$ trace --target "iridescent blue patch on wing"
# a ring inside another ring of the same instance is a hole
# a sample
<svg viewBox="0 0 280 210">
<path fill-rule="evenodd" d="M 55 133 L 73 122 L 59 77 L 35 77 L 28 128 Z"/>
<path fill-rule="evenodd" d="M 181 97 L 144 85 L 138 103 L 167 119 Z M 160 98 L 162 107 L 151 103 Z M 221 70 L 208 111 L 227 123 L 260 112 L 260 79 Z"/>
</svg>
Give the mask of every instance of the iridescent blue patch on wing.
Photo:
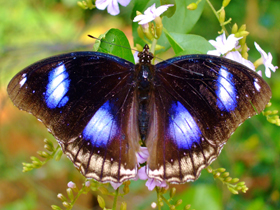
<svg viewBox="0 0 280 210">
<path fill-rule="evenodd" d="M 89 141 L 94 145 L 98 147 L 103 147 L 107 145 L 108 141 L 114 137 L 116 135 L 117 131 L 117 127 L 116 122 L 113 115 L 112 116 L 112 112 L 109 101 L 106 102 L 106 103 L 101 106 L 88 123 L 82 133 L 84 138 Z"/>
<path fill-rule="evenodd" d="M 224 111 L 228 111 L 228 112 L 232 111 L 237 107 L 237 103 L 236 99 L 237 93 L 236 89 L 234 85 L 233 76 L 228 70 L 227 72 L 227 68 L 223 66 L 222 65 L 219 71 L 219 74 L 217 82 L 217 85 L 216 94 L 218 98 L 216 104 L 220 110 Z"/>
<path fill-rule="evenodd" d="M 54 69 L 49 73 L 48 80 L 48 84 L 46 88 L 45 99 L 45 101 L 47 105 L 50 109 L 59 108 L 65 106 L 69 99 L 69 97 L 65 95 L 68 91 L 70 83 L 69 75 L 67 72 L 64 64 L 62 64 Z"/>
<path fill-rule="evenodd" d="M 173 113 L 170 115 L 169 124 L 169 133 L 171 137 L 175 142 L 177 145 L 179 149 L 190 149 L 194 142 L 195 143 L 200 143 L 201 133 L 200 129 L 195 121 L 187 109 L 178 101 L 177 103 L 174 102 L 171 107 L 170 113 Z"/>
</svg>

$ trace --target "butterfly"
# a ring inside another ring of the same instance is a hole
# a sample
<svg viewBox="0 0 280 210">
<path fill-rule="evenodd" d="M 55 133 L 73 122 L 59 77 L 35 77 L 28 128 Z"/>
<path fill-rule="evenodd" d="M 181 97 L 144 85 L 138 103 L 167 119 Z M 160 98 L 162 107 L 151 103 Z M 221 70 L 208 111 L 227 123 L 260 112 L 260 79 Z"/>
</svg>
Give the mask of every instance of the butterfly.
<svg viewBox="0 0 280 210">
<path fill-rule="evenodd" d="M 86 177 L 102 182 L 111 182 L 120 183 L 136 176 L 138 168 L 136 154 L 140 148 L 140 143 L 147 147 L 149 155 L 146 165 L 146 172 L 148 177 L 172 183 L 182 183 L 195 180 L 199 177 L 201 170 L 207 166 L 218 157 L 224 145 L 238 126 L 248 118 L 262 111 L 271 98 L 271 91 L 269 85 L 256 72 L 241 64 L 225 58 L 208 55 L 186 55 L 172 58 L 154 65 L 150 64 L 153 57 L 146 44 L 143 51 L 139 53 L 140 64 L 135 64 L 118 57 L 104 53 L 87 51 L 64 54 L 44 59 L 29 66 L 18 73 L 10 82 L 7 89 L 9 96 L 14 104 L 20 109 L 31 113 L 45 124 L 48 130 L 57 140 L 63 151 L 80 171 Z"/>
</svg>

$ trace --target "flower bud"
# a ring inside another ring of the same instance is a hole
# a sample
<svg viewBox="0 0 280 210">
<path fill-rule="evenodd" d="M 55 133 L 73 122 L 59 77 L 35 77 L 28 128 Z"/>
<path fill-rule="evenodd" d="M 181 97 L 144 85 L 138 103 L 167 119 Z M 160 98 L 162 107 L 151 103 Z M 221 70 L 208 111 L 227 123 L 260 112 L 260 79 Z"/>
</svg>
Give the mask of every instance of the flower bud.
<svg viewBox="0 0 280 210">
<path fill-rule="evenodd" d="M 236 33 L 235 34 L 236 39 L 237 38 L 241 37 L 245 37 L 249 35 L 249 32 L 247 31 L 241 31 Z"/>
<path fill-rule="evenodd" d="M 62 201 L 62 205 L 67 208 L 71 208 L 71 206 L 68 202 L 64 201 L 63 203 Z"/>
<path fill-rule="evenodd" d="M 62 201 L 67 201 L 67 198 L 62 194 L 60 193 L 56 196 Z"/>
<path fill-rule="evenodd" d="M 236 23 L 232 26 L 232 32 L 230 33 L 234 34 L 237 33 L 238 29 L 238 27 Z"/>
<path fill-rule="evenodd" d="M 162 23 L 162 19 L 160 17 L 156 17 L 154 20 L 156 24 L 156 33 L 155 34 L 157 39 L 161 36 L 162 32 L 163 24 Z"/>
<path fill-rule="evenodd" d="M 234 189 L 230 187 L 228 188 L 231 193 L 234 194 L 239 194 L 237 193 L 239 192 Z"/>
<path fill-rule="evenodd" d="M 144 39 L 144 35 L 142 27 L 139 25 L 137 28 L 137 32 L 139 37 L 142 39 Z"/>
<path fill-rule="evenodd" d="M 153 40 L 154 38 L 151 32 L 150 33 L 150 28 L 148 23 L 146 24 L 141 25 L 143 30 L 143 32 L 145 35 L 149 40 Z"/>
<path fill-rule="evenodd" d="M 219 20 L 220 24 L 224 23 L 225 19 L 225 10 L 222 8 L 219 15 Z"/>
<path fill-rule="evenodd" d="M 230 3 L 230 0 L 223 0 L 222 6 L 225 7 Z"/>
<path fill-rule="evenodd" d="M 214 174 L 214 178 L 216 178 L 220 177 L 220 173 L 218 172 Z"/>
<path fill-rule="evenodd" d="M 91 185 L 90 181 L 86 181 L 85 184 L 86 187 L 90 187 Z"/>
<path fill-rule="evenodd" d="M 225 178 L 229 176 L 229 172 L 224 172 L 221 176 Z"/>
<path fill-rule="evenodd" d="M 244 24 L 239 28 L 238 32 L 245 31 L 246 29 L 246 24 Z"/>
<path fill-rule="evenodd" d="M 217 171 L 218 172 L 222 173 L 226 171 L 226 169 L 224 168 L 218 168 Z"/>
<path fill-rule="evenodd" d="M 183 201 L 182 200 L 182 199 L 180 199 L 176 202 L 176 206 L 180 205 L 180 203 L 181 205 Z"/>
<path fill-rule="evenodd" d="M 74 196 L 73 192 L 71 188 L 67 188 L 67 190 L 66 191 L 68 196 L 71 201 L 73 201 L 74 200 Z"/>
<path fill-rule="evenodd" d="M 38 151 L 38 153 L 37 151 L 38 155 L 44 158 L 46 158 L 50 157 L 50 154 L 44 151 Z"/>
<path fill-rule="evenodd" d="M 59 206 L 55 205 L 51 205 L 51 208 L 54 210 L 62 210 Z"/>
<path fill-rule="evenodd" d="M 184 209 L 185 210 L 189 210 L 191 206 L 190 204 L 189 204 L 185 206 Z"/>
<path fill-rule="evenodd" d="M 101 193 L 107 195 L 105 194 L 109 194 L 109 193 L 108 189 L 102 186 L 101 185 L 98 189 Z"/>
<path fill-rule="evenodd" d="M 97 199 L 98 203 L 100 207 L 100 208 L 104 209 L 105 207 L 105 202 L 103 198 L 99 195 L 98 194 Z"/>
<path fill-rule="evenodd" d="M 170 198 L 173 198 L 176 192 L 176 188 L 174 186 L 172 189 L 171 187 L 170 194 Z"/>
<path fill-rule="evenodd" d="M 127 209 L 127 205 L 126 202 L 122 202 L 120 208 L 120 210 L 126 210 Z"/>
<path fill-rule="evenodd" d="M 196 3 L 192 3 L 188 5 L 187 8 L 189 10 L 196 10 L 197 8 L 197 4 Z"/>
</svg>

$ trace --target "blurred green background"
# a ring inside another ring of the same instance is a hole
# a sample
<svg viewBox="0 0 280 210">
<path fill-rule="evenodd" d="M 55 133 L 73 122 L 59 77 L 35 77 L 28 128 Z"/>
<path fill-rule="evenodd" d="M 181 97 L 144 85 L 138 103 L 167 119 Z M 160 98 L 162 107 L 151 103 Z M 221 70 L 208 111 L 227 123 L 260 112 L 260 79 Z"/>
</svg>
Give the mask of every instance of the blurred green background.
<svg viewBox="0 0 280 210">
<path fill-rule="evenodd" d="M 130 14 L 133 6 L 133 0 L 127 8 L 121 7 L 121 14 L 114 17 L 109 15 L 106 11 L 92 10 L 84 10 L 78 7 L 76 0 L 44 0 L 40 1 L 30 0 L 12 0 L 8 1 L 0 0 L 0 148 L 0 209 L 18 209 L 22 210 L 37 209 L 50 209 L 51 204 L 61 205 L 60 200 L 56 197 L 58 193 L 65 193 L 66 186 L 69 181 L 75 181 L 79 187 L 84 179 L 65 156 L 58 162 L 53 160 L 40 169 L 25 173 L 22 172 L 22 162 L 30 162 L 29 156 L 36 156 L 36 151 L 43 150 L 43 138 L 54 139 L 47 131 L 45 127 L 31 115 L 17 110 L 8 98 L 6 88 L 9 81 L 18 71 L 38 60 L 52 55 L 79 50 L 92 50 L 93 40 L 87 37 L 87 33 L 98 36 L 113 27 L 123 31 L 133 45 Z M 224 167 L 229 171 L 232 177 L 238 177 L 247 184 L 249 190 L 246 194 L 232 195 L 219 181 L 215 181 L 204 169 L 201 176 L 196 182 L 177 186 L 177 197 L 183 199 L 183 204 L 190 204 L 197 210 L 237 210 L 272 210 L 280 209 L 280 133 L 278 127 L 267 122 L 263 116 L 259 115 L 247 120 L 232 136 L 224 148 L 220 156 L 211 166 L 215 168 Z M 254 61 L 260 57 L 253 44 L 254 40 L 267 52 L 271 52 L 274 58 L 272 63 L 279 66 L 280 62 L 280 17 L 279 13 L 280 1 L 274 0 L 232 0 L 226 10 L 227 17 L 231 17 L 239 26 L 245 23 L 250 34 L 247 39 L 250 59 Z M 128 209 L 151 209 L 150 203 L 156 200 L 156 193 L 147 191 L 143 181 L 138 181 L 131 184 L 131 192 L 119 200 L 128 202 Z M 206 4 L 200 19 L 191 33 L 200 35 L 208 39 L 215 39 L 220 28 L 218 23 L 208 5 Z M 273 94 L 271 110 L 276 109 L 280 110 L 280 76 L 279 70 L 268 80 Z M 80 197 L 73 209 L 99 209 L 96 199 L 97 194 L 89 193 Z M 222 0 L 211 0 L 216 9 L 220 8 Z M 105 196 L 109 208 L 113 201 L 113 197 Z M 172 57 L 172 51 L 167 55 L 161 57 Z"/>
</svg>

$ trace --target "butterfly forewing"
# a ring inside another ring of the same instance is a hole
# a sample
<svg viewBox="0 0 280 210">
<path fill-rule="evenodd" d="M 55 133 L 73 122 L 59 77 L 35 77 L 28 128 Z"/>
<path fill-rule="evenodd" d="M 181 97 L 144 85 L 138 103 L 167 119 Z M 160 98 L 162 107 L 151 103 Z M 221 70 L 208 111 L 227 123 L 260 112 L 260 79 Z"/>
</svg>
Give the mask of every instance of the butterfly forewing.
<svg viewBox="0 0 280 210">
<path fill-rule="evenodd" d="M 137 132 L 138 126 L 134 123 L 129 123 L 132 119 L 136 118 L 135 103 L 134 99 L 135 92 L 133 84 L 133 77 L 134 65 L 122 59 L 106 54 L 94 52 L 76 52 L 57 56 L 46 59 L 36 63 L 28 67 L 16 75 L 9 84 L 8 89 L 8 93 L 14 104 L 19 108 L 31 113 L 44 123 L 49 130 L 55 137 L 61 145 L 63 150 L 86 177 L 90 177 L 103 182 L 108 181 L 121 182 L 127 179 L 135 177 L 137 172 L 136 165 L 136 152 L 139 147 L 138 141 L 140 137 Z"/>
<path fill-rule="evenodd" d="M 152 117 L 149 127 L 149 134 L 146 143 L 150 156 L 147 163 L 148 167 L 147 172 L 149 177 L 176 183 L 181 183 L 197 179 L 202 169 L 209 165 L 212 161 L 216 159 L 225 143 L 238 126 L 248 118 L 263 110 L 271 97 L 271 92 L 269 87 L 265 81 L 256 73 L 244 66 L 230 60 L 212 56 L 204 55 L 189 55 L 168 60 L 156 65 L 156 69 L 153 98 L 155 105 L 151 105 L 154 117 Z"/>
</svg>

